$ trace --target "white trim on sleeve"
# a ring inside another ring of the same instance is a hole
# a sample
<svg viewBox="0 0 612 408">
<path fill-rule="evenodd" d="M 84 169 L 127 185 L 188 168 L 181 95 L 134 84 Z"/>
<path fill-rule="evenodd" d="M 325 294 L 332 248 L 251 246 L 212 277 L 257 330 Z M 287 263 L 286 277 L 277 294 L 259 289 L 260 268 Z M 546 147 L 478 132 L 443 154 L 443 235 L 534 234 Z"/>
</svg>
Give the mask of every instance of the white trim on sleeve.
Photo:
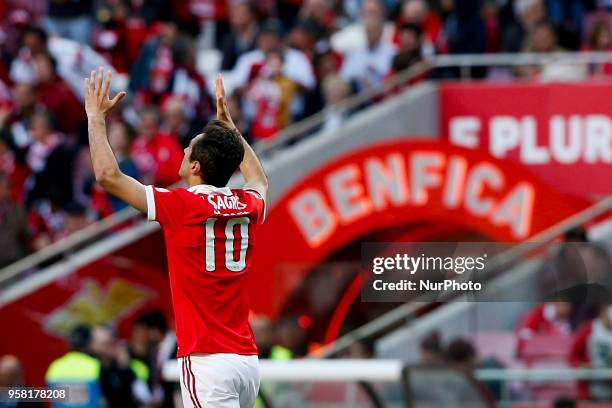
<svg viewBox="0 0 612 408">
<path fill-rule="evenodd" d="M 155 221 L 156 219 L 156 208 L 153 187 L 154 186 L 148 185 L 144 187 L 146 188 L 145 189 L 147 204 L 147 219 L 150 221 Z"/>
<path fill-rule="evenodd" d="M 266 199 L 262 196 L 260 192 L 254 189 L 250 188 L 246 188 L 245 191 L 263 201 L 263 207 L 264 205 L 263 212 L 263 220 L 265 220 L 267 211 L 267 206 Z"/>
</svg>

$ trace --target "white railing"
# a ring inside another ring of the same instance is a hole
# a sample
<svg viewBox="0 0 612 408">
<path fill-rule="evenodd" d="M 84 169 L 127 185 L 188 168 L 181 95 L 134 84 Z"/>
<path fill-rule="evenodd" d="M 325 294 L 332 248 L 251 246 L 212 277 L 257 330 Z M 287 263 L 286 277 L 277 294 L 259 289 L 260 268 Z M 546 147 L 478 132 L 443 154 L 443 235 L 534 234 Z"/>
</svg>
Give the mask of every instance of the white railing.
<svg viewBox="0 0 612 408">
<path fill-rule="evenodd" d="M 367 359 L 341 360 L 299 360 L 279 361 L 263 359 L 259 362 L 262 381 L 277 382 L 356 382 L 360 381 L 391 382 L 400 381 L 403 365 L 400 360 L 371 360 Z M 167 381 L 179 382 L 179 368 L 177 360 L 170 360 L 163 365 L 162 372 L 162 377 Z"/>
<path fill-rule="evenodd" d="M 354 359 L 312 360 L 302 359 L 281 361 L 261 359 L 259 363 L 262 382 L 356 382 L 360 381 L 381 382 L 396 382 L 401 380 L 405 364 L 400 360 Z M 556 382 L 586 380 L 612 380 L 612 368 L 561 368 L 520 368 L 498 369 L 477 369 L 473 372 L 476 379 L 483 381 L 543 381 Z M 180 378 L 178 360 L 168 360 L 162 368 L 162 376 L 166 381 L 178 382 Z M 452 366 L 429 367 L 405 366 L 410 369 L 453 369 Z"/>
</svg>

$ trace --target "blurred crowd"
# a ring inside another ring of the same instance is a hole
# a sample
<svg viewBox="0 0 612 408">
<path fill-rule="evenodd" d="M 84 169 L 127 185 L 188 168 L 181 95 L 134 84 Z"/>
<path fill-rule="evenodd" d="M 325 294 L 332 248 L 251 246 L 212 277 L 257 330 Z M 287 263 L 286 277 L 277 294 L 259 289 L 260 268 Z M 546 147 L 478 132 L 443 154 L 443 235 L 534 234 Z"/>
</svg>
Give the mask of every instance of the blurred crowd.
<svg viewBox="0 0 612 408">
<path fill-rule="evenodd" d="M 126 206 L 105 194 L 95 184 L 88 152 L 82 85 L 83 78 L 98 65 L 111 66 L 116 73 L 116 89 L 127 88 L 130 95 L 109 121 L 109 138 L 123 172 L 144 182 L 165 186 L 176 182 L 182 149 L 214 113 L 209 89 L 211 73 L 225 71 L 230 89 L 229 106 L 235 122 L 250 142 L 273 138 L 287 125 L 327 108 L 320 129 L 336 129 L 351 112 L 339 102 L 351 94 L 380 86 L 393 75 L 432 55 L 500 52 L 580 50 L 610 51 L 612 44 L 610 29 L 612 2 L 604 0 L 167 0 L 7 0 L 0 3 L 0 245 L 6 249 L 0 256 L 0 267 L 85 227 L 90 223 Z M 594 71 L 584 67 L 523 67 L 509 72 L 527 78 L 612 74 L 612 65 L 602 65 Z M 500 77 L 499 71 L 474 69 L 472 76 Z M 456 77 L 454 69 L 430 74 L 440 77 Z"/>
<path fill-rule="evenodd" d="M 164 363 L 175 359 L 177 350 L 175 334 L 164 313 L 156 308 L 137 314 L 131 325 L 131 332 L 122 338 L 112 324 L 100 324 L 92 326 L 81 324 L 74 326 L 66 336 L 67 352 L 52 361 L 45 373 L 45 384 L 54 387 L 70 386 L 71 398 L 80 395 L 84 407 L 168 407 L 181 406 L 178 382 L 165 381 L 162 374 Z M 275 323 L 264 317 L 253 317 L 252 322 L 261 358 L 277 360 L 287 360 L 304 356 L 304 331 L 296 318 L 289 317 Z M 27 369 L 15 355 L 0 356 L 0 387 L 26 387 L 24 370 Z"/>
</svg>

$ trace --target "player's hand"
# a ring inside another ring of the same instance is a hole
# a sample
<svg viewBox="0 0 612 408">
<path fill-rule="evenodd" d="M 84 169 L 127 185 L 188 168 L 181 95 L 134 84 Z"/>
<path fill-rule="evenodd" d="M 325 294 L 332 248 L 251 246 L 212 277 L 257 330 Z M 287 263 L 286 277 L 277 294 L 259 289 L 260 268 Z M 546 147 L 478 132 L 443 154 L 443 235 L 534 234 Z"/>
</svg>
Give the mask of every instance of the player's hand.
<svg viewBox="0 0 612 408">
<path fill-rule="evenodd" d="M 112 75 L 110 70 L 107 71 L 106 78 L 104 78 L 104 72 L 103 67 L 99 67 L 97 74 L 96 71 L 92 71 L 90 77 L 85 79 L 85 109 L 88 117 L 99 116 L 104 116 L 115 107 L 118 103 L 126 94 L 124 91 L 120 92 L 111 99 L 108 94 Z"/>
<path fill-rule="evenodd" d="M 220 74 L 217 74 L 215 82 L 216 105 L 217 107 L 217 119 L 228 123 L 232 126 L 235 127 L 230 115 L 225 96 L 225 92 L 222 78 Z"/>
</svg>

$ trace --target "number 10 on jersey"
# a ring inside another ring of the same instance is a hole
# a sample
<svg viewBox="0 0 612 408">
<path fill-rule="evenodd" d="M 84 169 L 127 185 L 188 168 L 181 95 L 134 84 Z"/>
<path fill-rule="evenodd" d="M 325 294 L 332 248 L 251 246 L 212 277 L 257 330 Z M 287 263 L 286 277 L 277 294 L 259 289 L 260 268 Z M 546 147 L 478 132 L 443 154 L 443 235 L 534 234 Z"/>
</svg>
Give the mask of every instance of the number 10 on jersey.
<svg viewBox="0 0 612 408">
<path fill-rule="evenodd" d="M 205 223 L 205 253 L 206 271 L 213 272 L 216 270 L 216 254 L 215 247 L 217 240 L 215 236 L 215 226 L 217 222 L 225 222 L 225 241 L 224 245 L 225 261 L 225 266 L 229 271 L 236 272 L 240 272 L 244 270 L 246 266 L 246 255 L 249 244 L 249 227 L 250 219 L 247 217 L 237 217 L 219 221 L 219 218 L 208 218 Z M 238 256 L 236 257 L 234 244 L 235 238 L 234 230 L 238 225 L 240 233 L 240 243 Z"/>
</svg>

